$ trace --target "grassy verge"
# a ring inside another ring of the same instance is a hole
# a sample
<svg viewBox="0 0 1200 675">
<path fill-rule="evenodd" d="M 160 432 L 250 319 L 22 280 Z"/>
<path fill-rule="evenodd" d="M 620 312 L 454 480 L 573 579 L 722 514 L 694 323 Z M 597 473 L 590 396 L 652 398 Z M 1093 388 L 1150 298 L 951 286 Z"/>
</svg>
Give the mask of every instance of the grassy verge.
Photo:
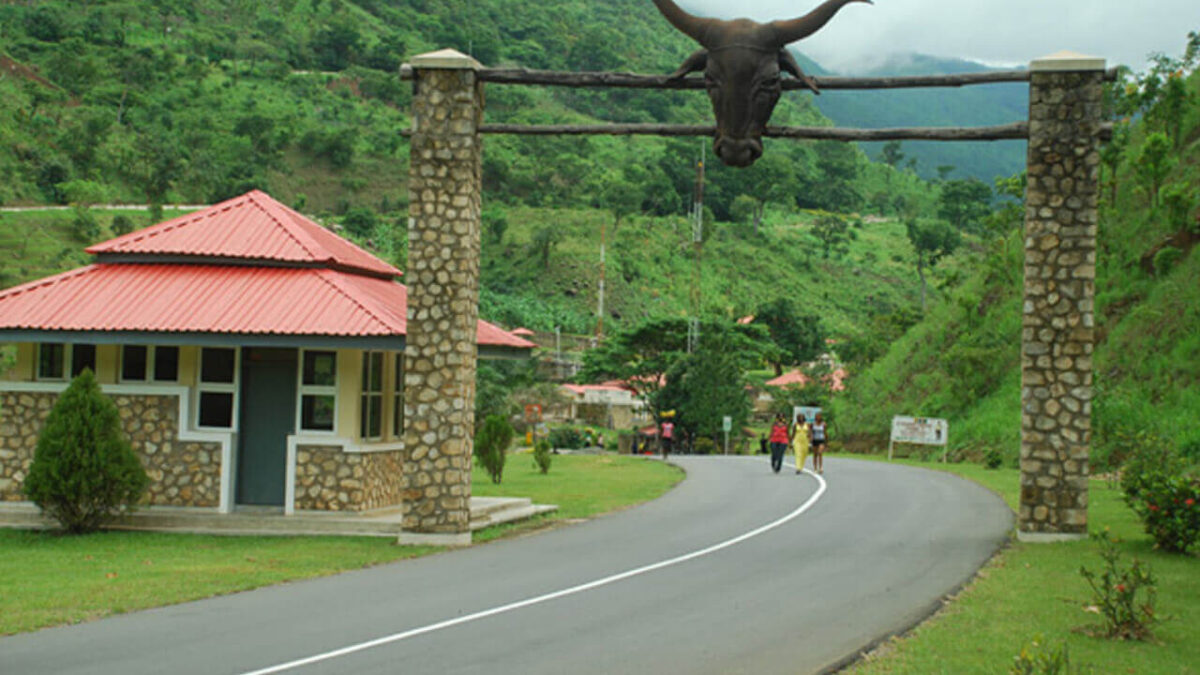
<svg viewBox="0 0 1200 675">
<path fill-rule="evenodd" d="M 89 620 L 119 613 L 178 603 L 294 580 L 317 577 L 437 552 L 437 547 L 397 546 L 389 539 L 349 537 L 245 537 L 129 532 L 105 532 L 75 537 L 39 532 L 0 530 L 0 635 Z M 560 511 L 537 522 L 565 518 L 585 518 L 652 499 L 671 489 L 683 476 L 675 467 L 635 458 L 604 456 L 557 456 L 548 476 L 534 472 L 529 455 L 511 456 L 503 484 L 495 487 L 478 470 L 474 476 L 476 495 L 531 496 L 535 502 L 559 504 Z M 476 534 L 477 542 L 498 538 L 531 526 L 499 526 Z"/>
<path fill-rule="evenodd" d="M 1016 542 L 996 556 L 949 606 L 906 636 L 891 641 L 848 672 L 869 675 L 881 673 L 1005 673 L 1020 649 L 1040 636 L 1041 645 L 1067 645 L 1072 666 L 1090 668 L 1097 673 L 1200 673 L 1200 559 L 1157 552 L 1133 513 L 1123 503 L 1119 490 L 1101 480 L 1091 481 L 1089 523 L 1093 531 L 1108 527 L 1113 537 L 1121 539 L 1125 567 L 1136 557 L 1150 564 L 1158 583 L 1158 611 L 1169 618 L 1156 627 L 1154 643 L 1112 641 L 1089 637 L 1074 629 L 1099 623 L 1099 616 L 1084 610 L 1091 603 L 1091 591 L 1079 573 L 1081 565 L 1098 572 L 1102 567 L 1097 545 L 1090 541 L 1049 544 L 1024 544 Z M 898 459 L 897 463 L 949 471 L 975 481 L 999 493 L 1015 510 L 1018 498 L 1019 472 L 1013 469 L 987 470 L 977 464 L 944 464 Z"/>
</svg>

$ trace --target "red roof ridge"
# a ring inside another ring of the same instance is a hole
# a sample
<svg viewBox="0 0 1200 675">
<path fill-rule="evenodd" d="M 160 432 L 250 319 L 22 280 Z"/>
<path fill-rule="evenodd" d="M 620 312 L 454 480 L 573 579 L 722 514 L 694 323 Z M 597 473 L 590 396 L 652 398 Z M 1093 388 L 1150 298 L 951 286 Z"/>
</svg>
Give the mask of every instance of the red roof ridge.
<svg viewBox="0 0 1200 675">
<path fill-rule="evenodd" d="M 250 192 L 212 205 L 206 208 L 172 218 L 152 226 L 138 229 L 124 235 L 88 246 L 84 249 L 86 253 L 94 254 L 104 251 L 109 251 L 120 246 L 154 238 L 195 222 L 201 218 L 210 217 L 216 213 L 230 210 L 240 204 L 239 200 L 248 199 Z"/>
<path fill-rule="evenodd" d="M 255 189 L 245 195 L 249 201 L 265 213 L 281 230 L 286 235 L 316 260 L 321 253 L 325 257 L 319 259 L 323 262 L 328 262 L 336 260 L 334 254 L 321 245 L 300 227 L 296 226 L 289 227 L 280 217 L 277 207 L 282 207 L 281 204 L 262 191 Z"/>
<path fill-rule="evenodd" d="M 388 322 L 382 318 L 376 308 L 368 307 L 357 297 L 347 289 L 344 286 L 341 279 L 335 274 L 331 274 L 332 270 L 326 269 L 321 269 L 317 271 L 319 277 L 338 292 L 364 311 L 373 319 L 386 328 L 388 326 Z M 397 283 L 394 281 L 388 281 L 388 283 Z"/>
<path fill-rule="evenodd" d="M 90 264 L 47 277 L 28 282 L 6 289 L 0 290 L 0 299 L 18 296 L 23 293 L 43 287 L 50 286 L 67 279 L 87 273 L 98 267 L 98 264 Z"/>
</svg>

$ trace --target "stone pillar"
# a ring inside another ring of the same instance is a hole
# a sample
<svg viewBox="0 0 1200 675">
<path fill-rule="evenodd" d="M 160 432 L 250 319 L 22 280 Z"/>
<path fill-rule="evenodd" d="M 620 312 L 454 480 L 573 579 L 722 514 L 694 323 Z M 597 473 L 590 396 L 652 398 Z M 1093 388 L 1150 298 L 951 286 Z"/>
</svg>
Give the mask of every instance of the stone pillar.
<svg viewBox="0 0 1200 675">
<path fill-rule="evenodd" d="M 414 132 L 411 138 L 409 188 L 408 266 L 405 276 L 408 292 L 405 387 L 405 481 L 402 543 L 469 544 L 471 478 L 476 366 L 480 240 L 481 145 L 478 129 L 482 119 L 483 88 L 476 75 L 479 62 L 452 49 L 413 57 L 414 85 L 413 110 Z"/>
<path fill-rule="evenodd" d="M 1104 60 L 1063 52 L 1031 62 L 1031 73 L 1026 202 L 1022 369 L 1021 489 L 1018 538 L 1023 541 L 1048 541 L 1083 538 L 1087 533 L 1088 480 L 1093 374 L 1095 259 L 1099 186 L 1099 148 Z"/>
</svg>

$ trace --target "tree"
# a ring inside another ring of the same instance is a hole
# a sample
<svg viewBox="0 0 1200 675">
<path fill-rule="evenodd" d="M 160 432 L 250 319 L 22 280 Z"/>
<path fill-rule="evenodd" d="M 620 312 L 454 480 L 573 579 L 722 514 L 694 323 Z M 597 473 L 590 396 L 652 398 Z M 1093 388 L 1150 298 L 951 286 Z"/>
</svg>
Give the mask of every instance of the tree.
<svg viewBox="0 0 1200 675">
<path fill-rule="evenodd" d="M 564 238 L 562 230 L 554 225 L 545 225 L 540 227 L 533 232 L 530 244 L 530 249 L 533 254 L 540 259 L 543 269 L 549 269 L 549 259 L 553 250 Z"/>
<path fill-rule="evenodd" d="M 812 228 L 813 235 L 821 242 L 823 258 L 828 259 L 833 253 L 835 257 L 839 257 L 847 251 L 850 239 L 849 225 L 844 219 L 834 214 L 825 214 L 818 218 Z"/>
<path fill-rule="evenodd" d="M 1115 206 L 1119 182 L 1119 176 L 1118 172 L 1126 150 L 1129 144 L 1129 125 L 1125 123 L 1118 123 L 1114 125 L 1112 138 L 1100 148 L 1100 156 L 1102 165 L 1108 169 L 1109 203 L 1110 207 Z"/>
<path fill-rule="evenodd" d="M 664 385 L 654 398 L 656 410 L 672 409 L 676 411 L 675 422 L 679 428 L 686 429 L 693 438 L 709 437 L 719 444 L 723 416 L 731 416 L 734 429 L 740 429 L 750 414 L 750 404 L 745 387 L 744 372 L 757 364 L 765 353 L 777 351 L 761 326 L 735 326 L 725 322 L 708 322 L 703 324 L 697 349 L 693 353 L 681 355 L 666 373 Z"/>
<path fill-rule="evenodd" d="M 938 220 L 922 222 L 914 216 L 905 219 L 907 235 L 916 252 L 917 260 L 917 269 L 921 284 L 921 306 L 924 313 L 926 306 L 926 288 L 925 267 L 933 268 L 944 256 L 951 254 L 961 243 L 961 235 L 958 229 L 943 221 Z"/>
<path fill-rule="evenodd" d="M 975 178 L 948 181 L 943 184 L 938 203 L 938 215 L 960 231 L 977 231 L 983 219 L 991 213 L 990 202 L 992 191 L 986 184 Z"/>
<path fill-rule="evenodd" d="M 895 168 L 904 160 L 905 156 L 901 149 L 901 142 L 897 140 L 893 140 L 884 144 L 881 153 L 881 159 L 890 167 Z"/>
<path fill-rule="evenodd" d="M 119 414 L 115 404 L 103 394 L 90 369 L 85 369 L 64 391 L 48 415 L 37 443 L 34 458 L 23 486 L 27 497 L 72 533 L 92 532 L 120 512 L 133 507 L 141 498 L 149 483 L 149 479 L 122 432 Z"/>
<path fill-rule="evenodd" d="M 318 29 L 312 40 L 311 45 L 318 65 L 321 69 L 331 71 L 340 71 L 351 65 L 362 51 L 363 39 L 356 21 L 347 12 L 340 12 Z"/>
<path fill-rule="evenodd" d="M 1175 166 L 1176 160 L 1171 154 L 1172 146 L 1166 135 L 1160 131 L 1150 135 L 1146 140 L 1139 155 L 1135 169 L 1135 174 L 1149 198 L 1150 207 L 1157 207 L 1159 203 L 1159 191 L 1167 177 Z"/>
<path fill-rule="evenodd" d="M 342 219 L 342 225 L 351 233 L 359 237 L 369 237 L 377 225 L 379 221 L 377 214 L 371 209 L 367 207 L 352 207 Z"/>
<path fill-rule="evenodd" d="M 784 363 L 798 364 L 815 359 L 824 349 L 824 334 L 819 317 L 811 315 L 803 315 L 799 313 L 795 300 L 790 297 L 780 297 L 759 307 L 755 313 L 754 322 L 765 326 L 772 340 L 779 349 L 778 355 L 770 360 L 777 376 L 781 375 Z"/>
<path fill-rule="evenodd" d="M 815 144 L 816 154 L 816 174 L 804 187 L 803 193 L 797 197 L 800 204 L 832 211 L 849 212 L 858 208 L 862 203 L 863 199 L 856 186 L 859 173 L 858 160 L 854 147 L 850 144 L 834 141 L 821 141 Z"/>
</svg>

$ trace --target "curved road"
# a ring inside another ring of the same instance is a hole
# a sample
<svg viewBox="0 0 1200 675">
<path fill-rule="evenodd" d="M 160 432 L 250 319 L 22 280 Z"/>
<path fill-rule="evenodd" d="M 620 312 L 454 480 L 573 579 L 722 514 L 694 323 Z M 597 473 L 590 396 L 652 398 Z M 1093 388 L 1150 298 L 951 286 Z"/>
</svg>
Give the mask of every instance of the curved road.
<svg viewBox="0 0 1200 675">
<path fill-rule="evenodd" d="M 824 477 L 769 472 L 766 457 L 674 457 L 689 478 L 660 500 L 572 527 L 375 568 L 0 639 L 0 672 L 9 673 L 452 673 L 817 673 L 878 639 L 919 622 L 942 597 L 967 581 L 1006 538 L 1012 524 L 1011 511 L 991 492 L 948 474 L 872 462 L 830 459 Z"/>
</svg>

